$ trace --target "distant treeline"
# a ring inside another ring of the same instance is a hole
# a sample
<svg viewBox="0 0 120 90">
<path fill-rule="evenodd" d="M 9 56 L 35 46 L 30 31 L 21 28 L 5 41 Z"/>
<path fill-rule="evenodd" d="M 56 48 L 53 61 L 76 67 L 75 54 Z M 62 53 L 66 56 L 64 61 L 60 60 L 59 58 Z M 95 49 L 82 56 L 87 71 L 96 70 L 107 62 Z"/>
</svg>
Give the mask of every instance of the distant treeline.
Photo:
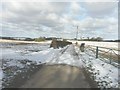
<svg viewBox="0 0 120 90">
<path fill-rule="evenodd" d="M 77 39 L 80 41 L 93 41 L 106 42 L 120 42 L 120 40 L 103 40 L 103 38 L 99 37 L 95 37 L 89 38 L 89 37 L 85 39 Z M 75 40 L 76 40 L 76 39 L 75 38 Z"/>
<path fill-rule="evenodd" d="M 4 39 L 11 40 L 15 40 L 28 41 L 34 41 L 36 39 L 30 38 L 18 37 L 0 37 L 0 39 Z"/>
<path fill-rule="evenodd" d="M 56 37 L 50 37 L 48 38 L 44 37 L 34 38 L 22 37 L 0 37 L 0 39 L 15 40 L 26 41 L 37 41 L 38 42 L 47 40 L 51 40 Z M 57 38 L 55 39 L 60 39 L 58 38 Z"/>
<path fill-rule="evenodd" d="M 105 42 L 120 42 L 120 40 L 102 40 Z"/>
<path fill-rule="evenodd" d="M 14 40 L 28 41 L 37 41 L 38 42 L 48 40 L 52 40 L 53 38 L 56 39 L 61 39 L 63 38 L 50 37 L 46 38 L 48 37 L 40 37 L 36 38 L 22 37 L 0 37 L 0 39 Z M 78 40 L 79 41 L 97 41 L 101 42 L 99 41 L 104 42 L 120 42 L 120 40 L 104 40 L 100 37 L 98 37 L 94 38 L 96 37 L 89 38 L 89 37 L 85 39 L 77 39 Z M 76 40 L 76 37 L 75 39 L 74 37 L 74 39 L 68 39 L 71 40 Z M 66 40 L 68 40 L 67 38 Z"/>
</svg>

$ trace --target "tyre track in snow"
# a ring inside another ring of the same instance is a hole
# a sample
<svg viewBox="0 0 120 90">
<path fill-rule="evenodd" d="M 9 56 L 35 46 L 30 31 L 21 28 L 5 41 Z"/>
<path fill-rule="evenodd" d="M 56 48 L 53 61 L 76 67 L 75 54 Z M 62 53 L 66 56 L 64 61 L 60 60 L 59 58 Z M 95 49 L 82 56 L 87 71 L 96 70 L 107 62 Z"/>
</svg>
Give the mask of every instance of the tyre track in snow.
<svg viewBox="0 0 120 90">
<path fill-rule="evenodd" d="M 59 57 L 63 55 L 66 50 L 71 46 L 69 45 L 67 46 L 63 49 L 58 52 L 50 61 L 45 64 L 48 65 L 54 61 L 56 61 L 56 63 L 59 59 Z"/>
<path fill-rule="evenodd" d="M 72 64 L 72 66 L 75 66 L 75 63 L 77 63 L 78 62 L 79 63 L 79 56 L 78 56 L 78 53 L 77 53 L 73 44 L 67 46 L 58 52 L 53 57 L 50 61 L 46 63 L 47 65 L 52 65 L 52 64 L 59 64 L 60 62 L 65 62 L 63 64 L 68 64 L 70 62 Z M 72 64 L 73 61 L 73 64 Z M 68 61 L 68 60 L 70 60 Z M 68 63 L 67 62 L 68 62 Z"/>
</svg>

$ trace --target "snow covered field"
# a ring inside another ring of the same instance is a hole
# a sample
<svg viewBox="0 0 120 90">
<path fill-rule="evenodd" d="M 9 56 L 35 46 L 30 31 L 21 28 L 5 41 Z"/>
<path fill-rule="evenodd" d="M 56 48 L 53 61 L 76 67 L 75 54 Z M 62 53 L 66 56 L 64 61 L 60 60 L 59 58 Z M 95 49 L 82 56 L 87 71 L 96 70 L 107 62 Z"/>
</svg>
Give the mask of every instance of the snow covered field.
<svg viewBox="0 0 120 90">
<path fill-rule="evenodd" d="M 119 79 L 120 76 L 118 72 L 118 68 L 113 66 L 113 65 L 106 63 L 105 62 L 90 56 L 85 53 L 80 52 L 78 47 L 73 46 L 75 45 L 65 46 L 67 47 L 57 49 L 49 48 L 50 43 L 44 43 L 38 44 L 40 43 L 19 44 L 3 42 L 1 42 L 0 45 L 0 51 L 1 49 L 0 57 L 2 57 L 2 71 L 0 68 L 0 80 L 2 79 L 8 86 L 10 82 L 9 82 L 19 71 L 19 73 L 23 71 L 23 69 L 28 68 L 32 65 L 39 65 L 43 63 L 50 64 L 66 64 L 79 67 L 84 68 L 90 72 L 94 79 L 98 84 L 98 86 L 102 88 L 102 87 L 111 88 L 109 87 L 117 88 L 119 87 L 118 82 L 120 82 Z M 116 44 L 114 44 L 113 48 L 117 48 Z M 92 52 L 88 51 L 87 53 L 93 54 Z"/>
<path fill-rule="evenodd" d="M 120 44 L 120 43 L 116 42 L 102 42 L 90 41 L 78 41 L 77 40 L 78 44 L 85 43 L 85 45 L 90 45 L 102 47 L 105 47 L 118 50 L 119 48 L 118 49 L 118 44 Z M 77 41 L 71 40 L 70 41 L 74 43 Z"/>
<path fill-rule="evenodd" d="M 8 43 L 32 43 L 30 44 L 37 43 L 35 44 L 39 43 L 37 44 L 42 43 L 51 43 L 51 40 L 48 40 L 47 42 L 47 40 L 43 42 L 30 41 L 26 41 L 14 40 L 1 39 L 0 38 L 0 42 L 6 43 L 10 42 Z"/>
</svg>

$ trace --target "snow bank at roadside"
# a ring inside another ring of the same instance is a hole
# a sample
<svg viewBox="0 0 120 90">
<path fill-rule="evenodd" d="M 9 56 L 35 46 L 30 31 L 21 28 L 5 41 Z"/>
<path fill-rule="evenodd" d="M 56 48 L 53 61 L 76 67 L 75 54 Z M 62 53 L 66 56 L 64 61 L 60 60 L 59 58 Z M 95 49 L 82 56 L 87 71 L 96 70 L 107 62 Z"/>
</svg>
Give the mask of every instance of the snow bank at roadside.
<svg viewBox="0 0 120 90">
<path fill-rule="evenodd" d="M 79 52 L 80 56 L 80 60 L 83 61 L 83 67 L 87 69 L 92 75 L 92 77 L 98 84 L 100 88 L 105 88 L 103 87 L 108 88 L 118 88 L 119 86 L 118 82 L 120 82 L 119 80 L 120 76 L 118 72 L 119 70 L 120 69 L 108 63 L 104 63 L 106 62 L 99 60 L 101 59 L 97 59 L 94 57 L 93 56 L 91 52 L 87 51 L 87 53 L 91 54 L 89 55 L 83 52 Z M 79 51 L 78 47 L 77 49 L 76 47 L 76 51 Z"/>
<path fill-rule="evenodd" d="M 69 45 L 71 46 L 68 46 L 63 49 L 64 51 L 61 55 L 61 53 L 56 54 L 54 59 L 53 59 L 49 61 L 46 62 L 49 64 L 65 64 L 73 66 L 82 67 L 82 62 L 83 61 L 79 60 L 78 54 L 77 54 L 73 45 Z"/>
</svg>

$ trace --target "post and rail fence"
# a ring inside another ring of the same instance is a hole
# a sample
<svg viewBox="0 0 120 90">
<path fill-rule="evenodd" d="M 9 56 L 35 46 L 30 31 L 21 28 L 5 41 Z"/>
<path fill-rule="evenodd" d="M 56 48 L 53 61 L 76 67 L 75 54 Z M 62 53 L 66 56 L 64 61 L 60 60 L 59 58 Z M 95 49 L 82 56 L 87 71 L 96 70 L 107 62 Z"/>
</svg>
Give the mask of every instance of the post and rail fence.
<svg viewBox="0 0 120 90">
<path fill-rule="evenodd" d="M 120 50 L 110 48 L 97 46 L 91 45 L 86 45 L 85 48 L 85 53 L 89 55 L 89 56 L 96 57 L 94 58 L 99 59 L 106 62 L 115 66 L 118 66 L 119 68 L 120 64 L 120 59 L 119 61 L 120 56 L 119 52 Z M 88 53 L 90 51 L 93 53 Z"/>
</svg>

